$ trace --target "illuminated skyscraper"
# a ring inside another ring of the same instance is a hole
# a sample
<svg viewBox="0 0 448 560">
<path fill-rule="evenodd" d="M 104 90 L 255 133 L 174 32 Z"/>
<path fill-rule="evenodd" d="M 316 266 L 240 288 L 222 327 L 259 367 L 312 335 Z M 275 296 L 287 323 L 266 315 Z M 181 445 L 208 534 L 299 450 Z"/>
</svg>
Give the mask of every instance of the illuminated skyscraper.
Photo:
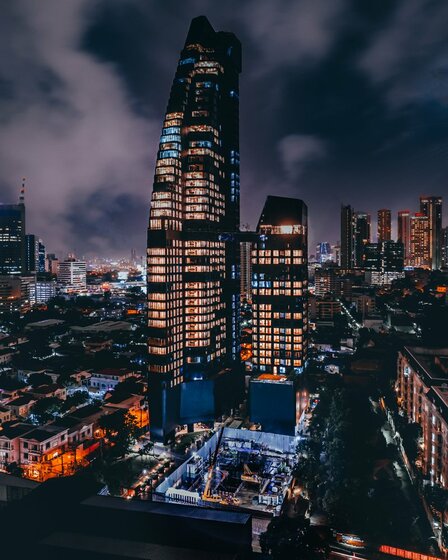
<svg viewBox="0 0 448 560">
<path fill-rule="evenodd" d="M 371 222 L 370 215 L 364 212 L 356 212 L 354 216 L 354 263 L 356 267 L 363 267 L 363 262 L 365 245 L 371 241 Z"/>
<path fill-rule="evenodd" d="M 148 235 L 147 266 L 151 432 L 154 438 L 167 439 L 182 420 L 182 409 L 186 403 L 180 402 L 189 392 L 179 385 L 204 381 L 218 371 L 239 359 L 239 307 L 240 303 L 239 242 L 233 234 L 239 230 L 239 74 L 241 70 L 241 45 L 232 33 L 216 32 L 205 17 L 198 17 L 192 21 L 179 62 L 171 90 L 158 151 L 151 203 Z M 196 420 L 203 420 L 198 409 Z"/>
<path fill-rule="evenodd" d="M 354 234 L 353 211 L 351 205 L 341 206 L 341 230 L 340 253 L 341 268 L 345 270 L 352 269 L 354 266 Z"/>
<path fill-rule="evenodd" d="M 397 241 L 403 243 L 404 253 L 404 259 L 405 265 L 409 264 L 410 255 L 411 251 L 411 243 L 410 220 L 411 212 L 408 210 L 403 210 L 398 212 L 398 232 Z"/>
<path fill-rule="evenodd" d="M 411 247 L 410 258 L 412 266 L 426 268 L 431 268 L 430 237 L 430 225 L 428 216 L 422 213 L 416 213 L 410 220 L 411 241 L 410 242 Z"/>
<path fill-rule="evenodd" d="M 253 280 L 252 291 L 253 313 L 253 365 L 260 373 L 284 374 L 302 372 L 307 359 L 308 337 L 308 314 L 307 291 L 308 280 L 307 263 L 307 207 L 303 201 L 297 199 L 269 196 L 266 201 L 257 228 L 258 236 L 252 251 Z"/>
<path fill-rule="evenodd" d="M 27 234 L 25 237 L 25 270 L 28 272 L 37 272 L 38 268 L 39 256 L 39 241 L 37 237 L 33 234 Z"/>
<path fill-rule="evenodd" d="M 448 227 L 446 227 L 442 229 L 442 246 L 441 250 L 442 266 L 446 268 L 448 267 Z"/>
<path fill-rule="evenodd" d="M 326 242 L 321 242 L 316 245 L 316 261 L 322 264 L 323 263 L 328 262 L 333 260 L 332 248 L 331 247 L 330 243 Z"/>
<path fill-rule="evenodd" d="M 442 197 L 438 196 L 424 196 L 420 198 L 420 212 L 429 218 L 429 242 L 431 267 L 433 270 L 441 268 L 441 254 L 442 232 Z"/>
<path fill-rule="evenodd" d="M 240 283 L 241 287 L 241 298 L 251 301 L 251 297 L 252 267 L 251 257 L 252 243 L 249 241 L 244 241 L 240 243 L 241 261 L 241 272 L 240 270 L 241 279 Z"/>
<path fill-rule="evenodd" d="M 391 211 L 388 209 L 379 209 L 377 216 L 377 239 L 378 243 L 391 240 Z"/>
<path fill-rule="evenodd" d="M 22 188 L 18 204 L 0 204 L 0 275 L 18 275 L 25 272 L 25 215 L 24 188 L 22 184 Z"/>
</svg>

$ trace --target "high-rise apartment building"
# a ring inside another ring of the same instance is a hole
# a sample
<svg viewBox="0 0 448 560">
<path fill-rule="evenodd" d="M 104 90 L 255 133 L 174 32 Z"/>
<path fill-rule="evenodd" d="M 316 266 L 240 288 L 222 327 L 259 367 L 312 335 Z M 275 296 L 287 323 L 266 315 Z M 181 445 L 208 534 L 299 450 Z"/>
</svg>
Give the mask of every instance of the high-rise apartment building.
<svg viewBox="0 0 448 560">
<path fill-rule="evenodd" d="M 398 212 L 397 233 L 397 241 L 403 243 L 404 253 L 404 259 L 405 265 L 408 265 L 410 260 L 411 254 L 411 239 L 410 222 L 411 212 L 408 210 L 403 210 Z"/>
<path fill-rule="evenodd" d="M 327 268 L 322 268 L 316 269 L 315 274 L 315 281 L 314 279 L 315 287 L 315 295 L 319 297 L 323 297 L 329 294 L 337 296 L 340 295 L 340 279 L 336 272 L 335 267 L 332 266 Z"/>
<path fill-rule="evenodd" d="M 377 239 L 379 243 L 385 241 L 391 241 L 391 211 L 388 209 L 379 209 L 377 215 Z"/>
<path fill-rule="evenodd" d="M 441 268 L 442 216 L 442 197 L 438 196 L 422 196 L 420 199 L 420 212 L 429 218 L 429 243 L 431 267 L 433 270 Z"/>
<path fill-rule="evenodd" d="M 58 285 L 66 291 L 80 291 L 86 289 L 86 263 L 84 262 L 73 259 L 68 259 L 59 263 L 57 278 Z"/>
<path fill-rule="evenodd" d="M 363 268 L 363 262 L 365 245 L 371 241 L 371 222 L 370 215 L 364 212 L 356 212 L 354 216 L 354 263 L 356 267 Z"/>
<path fill-rule="evenodd" d="M 380 243 L 381 267 L 382 272 L 402 272 L 404 267 L 404 247 L 402 242 L 387 241 Z"/>
<path fill-rule="evenodd" d="M 442 240 L 441 253 L 442 267 L 447 268 L 448 266 L 448 226 L 442 229 Z"/>
<path fill-rule="evenodd" d="M 240 183 L 239 134 L 239 74 L 241 70 L 241 45 L 232 33 L 215 31 L 204 16 L 192 21 L 180 58 L 170 94 L 158 150 L 151 204 L 148 234 L 147 266 L 151 432 L 156 439 L 167 439 L 182 420 L 183 403 L 178 401 L 188 395 L 188 389 L 179 385 L 207 380 L 209 376 L 239 360 L 239 309 L 240 303 L 239 242 L 234 234 L 239 228 Z M 198 410 L 197 421 L 202 419 Z"/>
<path fill-rule="evenodd" d="M 410 232 L 411 236 L 410 245 L 410 261 L 413 267 L 431 268 L 432 263 L 431 258 L 430 235 L 430 225 L 428 216 L 422 213 L 417 213 L 410 218 Z"/>
<path fill-rule="evenodd" d="M 240 244 L 240 256 L 241 260 L 240 269 L 240 281 L 241 299 L 251 301 L 251 297 L 252 291 L 251 287 L 252 281 L 252 264 L 251 260 L 252 242 L 248 241 L 242 241 Z"/>
<path fill-rule="evenodd" d="M 33 234 L 27 234 L 25 237 L 25 270 L 28 272 L 36 272 L 37 270 L 39 258 L 39 241 L 37 237 Z"/>
<path fill-rule="evenodd" d="M 297 199 L 269 196 L 266 201 L 257 228 L 258 236 L 252 251 L 253 281 L 253 365 L 258 372 L 276 374 L 299 373 L 303 371 L 307 358 L 308 309 L 307 298 L 307 207 L 303 201 Z"/>
<path fill-rule="evenodd" d="M 18 204 L 0 204 L 0 275 L 19 275 L 25 272 L 25 213 L 24 192 L 23 185 Z"/>
<path fill-rule="evenodd" d="M 354 268 L 354 219 L 353 210 L 351 206 L 341 206 L 341 230 L 340 253 L 340 265 L 342 269 L 347 270 Z"/>
</svg>

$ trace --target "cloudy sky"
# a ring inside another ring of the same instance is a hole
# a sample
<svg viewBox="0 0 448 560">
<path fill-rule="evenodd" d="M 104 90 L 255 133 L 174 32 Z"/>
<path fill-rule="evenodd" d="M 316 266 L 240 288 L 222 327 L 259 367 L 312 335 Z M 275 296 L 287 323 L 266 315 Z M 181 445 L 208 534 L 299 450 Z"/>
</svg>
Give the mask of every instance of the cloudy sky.
<svg viewBox="0 0 448 560">
<path fill-rule="evenodd" d="M 300 197 L 308 204 L 310 213 L 310 250 L 317 241 L 339 239 L 339 204 L 350 203 L 357 209 L 375 213 L 378 208 L 417 210 L 419 194 L 448 195 L 448 3 L 432 0 L 222 0 L 17 0 L 3 3 L 0 24 L 0 203 L 16 200 L 22 176 L 27 178 L 27 231 L 42 236 L 48 251 L 63 254 L 71 249 L 81 254 L 127 255 L 134 246 L 143 254 L 157 142 L 171 82 L 191 18 L 204 13 L 217 30 L 235 31 L 243 45 L 243 72 L 241 76 L 241 157 L 242 223 L 255 224 L 267 193 Z"/>
</svg>

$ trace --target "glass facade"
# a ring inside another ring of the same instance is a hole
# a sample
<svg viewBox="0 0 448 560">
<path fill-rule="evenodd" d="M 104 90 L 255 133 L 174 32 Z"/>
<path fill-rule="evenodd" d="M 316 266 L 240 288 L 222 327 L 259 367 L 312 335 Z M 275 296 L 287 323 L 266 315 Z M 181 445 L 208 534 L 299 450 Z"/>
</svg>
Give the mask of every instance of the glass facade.
<svg viewBox="0 0 448 560">
<path fill-rule="evenodd" d="M 159 143 L 151 203 L 148 236 L 147 263 L 149 350 L 149 370 L 153 409 L 151 428 L 154 437 L 165 440 L 176 424 L 175 397 L 166 393 L 183 383 L 202 380 L 239 357 L 239 307 L 240 303 L 239 244 L 234 235 L 239 228 L 240 181 L 239 136 L 239 74 L 241 70 L 241 46 L 232 33 L 215 32 L 205 16 L 193 19 L 178 65 L 173 83 Z"/>
<path fill-rule="evenodd" d="M 307 207 L 301 200 L 269 196 L 265 204 L 257 229 L 258 236 L 252 250 L 252 267 L 253 337 L 253 364 L 256 371 L 277 374 L 302 373 L 307 357 L 308 312 L 307 293 L 308 283 L 307 260 Z"/>
<path fill-rule="evenodd" d="M 18 204 L 0 204 L 0 275 L 20 274 L 24 273 L 25 269 L 25 206 L 22 201 Z"/>
</svg>

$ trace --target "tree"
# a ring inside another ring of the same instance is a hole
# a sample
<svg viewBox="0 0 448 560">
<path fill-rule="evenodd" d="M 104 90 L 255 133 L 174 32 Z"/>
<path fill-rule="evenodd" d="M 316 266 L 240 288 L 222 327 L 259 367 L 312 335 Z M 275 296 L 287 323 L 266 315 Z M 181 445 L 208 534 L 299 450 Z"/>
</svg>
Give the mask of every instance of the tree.
<svg viewBox="0 0 448 560">
<path fill-rule="evenodd" d="M 103 416 L 99 419 L 99 426 L 104 431 L 105 437 L 105 442 L 108 446 L 109 452 L 111 457 L 122 457 L 128 453 L 131 447 L 136 440 L 138 433 L 138 429 L 136 421 L 132 415 L 128 412 L 119 410 L 119 411 Z"/>
<path fill-rule="evenodd" d="M 73 408 L 77 408 L 82 405 L 89 401 L 90 399 L 89 395 L 87 391 L 76 391 L 70 396 L 68 396 L 61 406 L 61 412 L 67 412 Z"/>
<path fill-rule="evenodd" d="M 31 407 L 31 412 L 35 417 L 38 423 L 42 425 L 46 423 L 51 420 L 60 413 L 64 401 L 63 401 L 56 397 L 49 397 L 40 399 Z"/>
<path fill-rule="evenodd" d="M 34 388 L 44 385 L 48 385 L 52 384 L 52 378 L 48 375 L 44 373 L 40 372 L 35 372 L 37 373 L 32 373 L 28 378 L 28 384 L 32 386 Z"/>
<path fill-rule="evenodd" d="M 281 517 L 277 517 L 272 519 L 268 526 L 267 531 L 260 535 L 260 546 L 263 553 L 277 560 L 289 560 L 293 558 L 299 558 L 302 560 L 315 560 L 326 557 L 328 553 L 327 547 L 323 543 L 310 525 L 309 520 L 300 516 L 295 518 Z"/>
</svg>

